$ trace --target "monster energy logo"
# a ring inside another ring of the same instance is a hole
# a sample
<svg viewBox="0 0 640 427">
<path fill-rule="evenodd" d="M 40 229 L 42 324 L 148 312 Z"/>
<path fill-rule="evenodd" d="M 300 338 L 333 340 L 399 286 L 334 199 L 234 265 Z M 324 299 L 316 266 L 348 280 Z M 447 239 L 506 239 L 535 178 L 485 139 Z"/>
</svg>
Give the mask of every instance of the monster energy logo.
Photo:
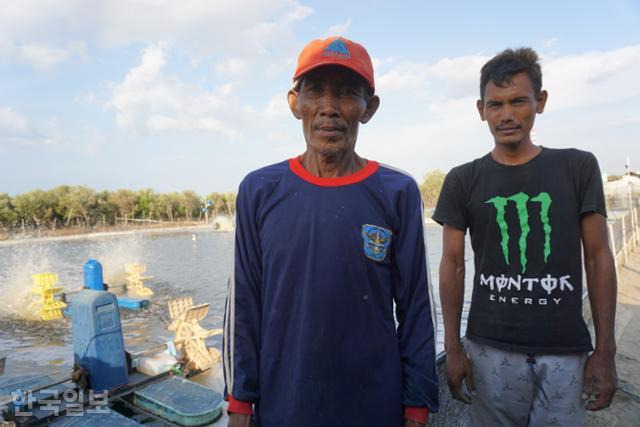
<svg viewBox="0 0 640 427">
<path fill-rule="evenodd" d="M 551 252 L 550 239 L 552 229 L 549 223 L 548 211 L 552 201 L 550 195 L 546 192 L 542 192 L 532 198 L 522 192 L 520 192 L 509 197 L 503 197 L 497 196 L 490 199 L 485 202 L 493 205 L 496 209 L 496 221 L 500 230 L 501 236 L 501 248 L 507 265 L 510 265 L 508 248 L 509 240 L 509 228 L 505 220 L 505 207 L 509 201 L 515 202 L 521 231 L 518 243 L 519 244 L 520 260 L 523 274 L 526 270 L 527 260 L 526 252 L 527 248 L 527 238 L 530 231 L 529 218 L 527 207 L 528 202 L 540 203 L 540 219 L 543 226 L 545 240 L 544 243 L 544 261 L 546 262 Z"/>
</svg>

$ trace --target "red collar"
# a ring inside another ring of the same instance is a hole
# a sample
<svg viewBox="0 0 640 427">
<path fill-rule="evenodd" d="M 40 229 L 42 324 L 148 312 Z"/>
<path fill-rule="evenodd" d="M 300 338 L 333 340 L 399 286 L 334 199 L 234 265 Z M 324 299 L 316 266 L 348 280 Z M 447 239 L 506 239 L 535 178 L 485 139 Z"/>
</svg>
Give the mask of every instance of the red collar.
<svg viewBox="0 0 640 427">
<path fill-rule="evenodd" d="M 328 178 L 318 177 L 308 172 L 303 166 L 299 157 L 289 159 L 289 166 L 291 171 L 302 179 L 315 185 L 326 187 L 343 186 L 361 182 L 373 174 L 378 170 L 379 162 L 367 160 L 366 165 L 361 169 L 350 175 L 345 176 Z"/>
</svg>

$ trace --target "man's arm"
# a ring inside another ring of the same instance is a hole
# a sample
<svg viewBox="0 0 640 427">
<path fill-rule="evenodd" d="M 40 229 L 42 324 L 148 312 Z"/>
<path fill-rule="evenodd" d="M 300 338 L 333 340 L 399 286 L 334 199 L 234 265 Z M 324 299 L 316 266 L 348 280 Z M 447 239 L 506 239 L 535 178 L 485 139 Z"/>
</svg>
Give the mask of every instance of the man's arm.
<svg viewBox="0 0 640 427">
<path fill-rule="evenodd" d="M 590 401 L 587 405 L 587 410 L 599 410 L 609 406 L 617 388 L 617 376 L 615 364 L 616 343 L 614 330 L 617 292 L 617 288 L 614 262 L 612 253 L 608 245 L 606 218 L 600 214 L 591 212 L 582 216 L 580 224 L 584 251 L 584 257 L 588 291 L 596 337 L 595 350 L 586 361 L 584 374 L 583 399 L 589 399 L 595 395 L 595 400 Z"/>
<path fill-rule="evenodd" d="M 466 355 L 460 341 L 460 327 L 464 296 L 465 262 L 464 264 L 465 235 L 463 231 L 449 225 L 445 224 L 443 228 L 443 249 L 439 277 L 439 286 L 445 333 L 446 370 L 448 385 L 453 397 L 466 403 L 470 403 L 470 398 L 463 389 L 462 383 L 465 379 L 467 387 L 473 394 L 475 392 L 470 361 Z"/>
<path fill-rule="evenodd" d="M 230 283 L 225 313 L 223 345 L 223 364 L 225 376 L 226 396 L 229 402 L 229 426 L 238 427 L 249 427 L 252 410 L 252 404 L 259 399 L 259 337 L 261 309 L 261 280 L 262 274 L 259 229 L 256 219 L 256 190 L 252 189 L 246 178 L 240 186 L 236 203 L 236 231 L 233 278 Z"/>
<path fill-rule="evenodd" d="M 398 324 L 397 331 L 398 347 L 401 359 L 403 379 L 403 401 L 405 412 L 406 425 L 412 425 L 411 420 L 421 425 L 427 424 L 428 412 L 435 412 L 438 408 L 438 380 L 435 368 L 435 334 L 430 304 L 429 284 L 422 212 L 422 202 L 417 185 L 412 181 L 410 186 L 403 192 L 398 202 L 399 210 L 400 228 L 397 235 L 392 236 L 394 281 L 393 286 L 393 296 L 396 303 L 395 311 Z"/>
</svg>

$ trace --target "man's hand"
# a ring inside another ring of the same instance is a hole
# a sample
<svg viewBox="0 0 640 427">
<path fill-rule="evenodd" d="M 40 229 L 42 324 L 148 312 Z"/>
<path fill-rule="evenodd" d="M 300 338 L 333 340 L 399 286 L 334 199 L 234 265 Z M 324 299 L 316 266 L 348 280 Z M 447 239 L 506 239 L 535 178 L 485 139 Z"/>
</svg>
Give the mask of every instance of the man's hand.
<svg viewBox="0 0 640 427">
<path fill-rule="evenodd" d="M 606 353 L 595 351 L 588 357 L 585 365 L 584 374 L 584 381 L 582 397 L 583 400 L 588 400 L 586 407 L 587 410 L 596 411 L 609 407 L 616 392 L 618 383 L 614 353 Z"/>
<path fill-rule="evenodd" d="M 423 427 L 427 424 L 424 424 L 414 420 L 405 419 L 404 427 Z"/>
<path fill-rule="evenodd" d="M 242 414 L 234 413 L 229 413 L 228 427 L 249 427 L 252 425 L 251 420 L 251 415 Z"/>
<path fill-rule="evenodd" d="M 449 388 L 453 398 L 461 401 L 467 404 L 471 404 L 471 396 L 464 390 L 463 383 L 463 379 L 466 383 L 466 388 L 475 396 L 475 386 L 473 381 L 471 364 L 469 359 L 462 348 L 451 351 L 447 351 L 446 356 L 446 375 Z"/>
</svg>

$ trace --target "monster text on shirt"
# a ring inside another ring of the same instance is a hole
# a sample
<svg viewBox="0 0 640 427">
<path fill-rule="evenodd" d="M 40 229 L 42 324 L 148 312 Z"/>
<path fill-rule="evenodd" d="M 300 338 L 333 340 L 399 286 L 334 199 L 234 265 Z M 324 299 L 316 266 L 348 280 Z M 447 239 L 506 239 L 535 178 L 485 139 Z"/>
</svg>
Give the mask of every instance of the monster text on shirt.
<svg viewBox="0 0 640 427">
<path fill-rule="evenodd" d="M 490 289 L 489 300 L 499 302 L 515 304 L 547 305 L 550 301 L 558 305 L 562 298 L 551 297 L 552 292 L 574 291 L 574 286 L 569 282 L 570 276 L 566 275 L 555 277 L 549 274 L 541 278 L 527 277 L 520 274 L 515 276 L 495 275 L 485 275 L 480 273 L 480 287 L 486 286 Z M 551 236 L 552 228 L 549 221 L 549 209 L 552 203 L 552 199 L 548 192 L 540 192 L 536 197 L 531 197 L 525 193 L 521 192 L 506 197 L 498 196 L 489 199 L 485 203 L 493 205 L 496 210 L 496 222 L 502 235 L 500 244 L 505 263 L 510 266 L 509 249 L 510 230 L 505 218 L 505 208 L 509 202 L 514 202 L 517 211 L 520 230 L 518 244 L 522 274 L 526 273 L 527 263 L 527 242 L 530 231 L 528 206 L 531 202 L 540 204 L 540 221 L 544 235 L 544 245 L 543 250 L 544 260 L 546 264 L 551 253 Z M 497 295 L 504 291 L 533 292 L 535 286 L 541 287 L 550 298 L 539 297 L 533 298 L 529 293 L 528 297 Z"/>
</svg>

